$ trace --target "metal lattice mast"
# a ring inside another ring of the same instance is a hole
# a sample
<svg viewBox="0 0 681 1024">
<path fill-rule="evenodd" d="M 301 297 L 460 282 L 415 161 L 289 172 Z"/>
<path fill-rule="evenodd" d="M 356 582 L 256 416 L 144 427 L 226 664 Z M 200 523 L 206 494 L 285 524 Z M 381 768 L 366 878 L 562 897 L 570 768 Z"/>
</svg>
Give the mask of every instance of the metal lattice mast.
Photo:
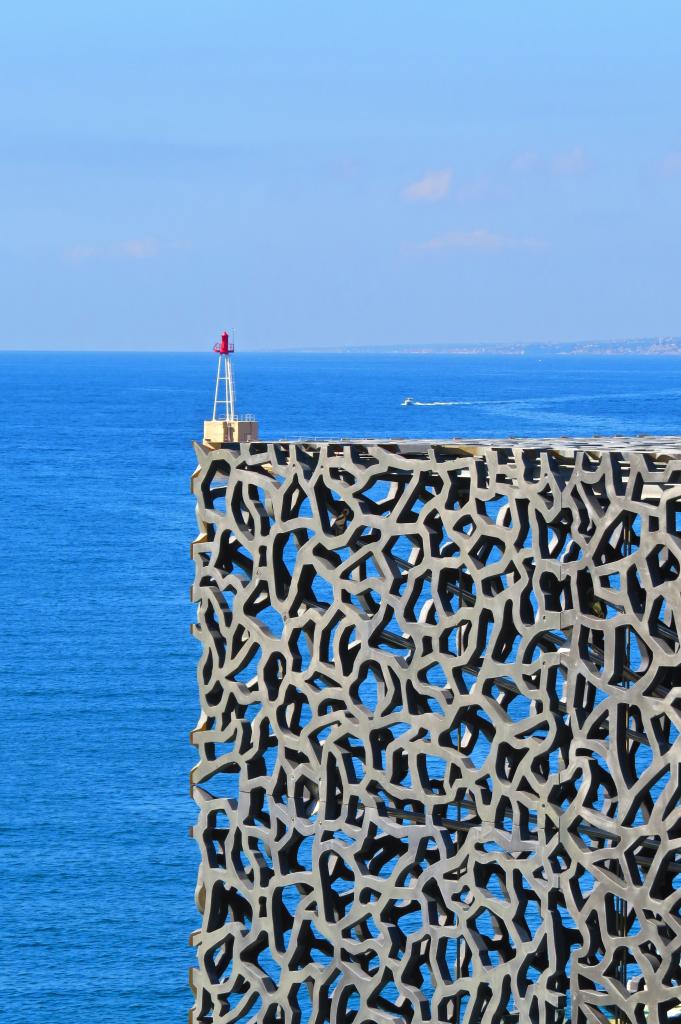
<svg viewBox="0 0 681 1024">
<path fill-rule="evenodd" d="M 234 351 L 234 345 L 230 342 L 228 334 L 225 330 L 222 334 L 220 342 L 214 346 L 214 350 L 219 355 L 216 380 L 213 415 L 213 420 L 222 419 L 226 421 L 234 420 L 236 416 L 235 411 L 235 397 L 234 382 L 230 356 Z M 218 412 L 220 406 L 224 407 L 224 415 L 220 416 Z M 220 397 L 222 383 L 222 392 L 224 397 Z"/>
</svg>

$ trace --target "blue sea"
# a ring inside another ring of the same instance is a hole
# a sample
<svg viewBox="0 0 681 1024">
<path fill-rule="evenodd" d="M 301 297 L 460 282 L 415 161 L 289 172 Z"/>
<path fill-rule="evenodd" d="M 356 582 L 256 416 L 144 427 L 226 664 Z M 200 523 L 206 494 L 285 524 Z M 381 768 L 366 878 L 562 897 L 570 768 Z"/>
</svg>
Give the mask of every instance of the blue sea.
<svg viewBox="0 0 681 1024">
<path fill-rule="evenodd" d="M 188 773 L 194 759 L 187 737 L 198 716 L 195 665 L 200 650 L 189 634 L 190 543 L 196 530 L 188 479 L 195 465 L 191 442 L 211 413 L 215 366 L 211 355 L 0 354 L 3 403 L 0 514 L 4 558 L 0 580 L 4 650 L 0 699 L 0 861 L 3 881 L 0 926 L 1 1019 L 39 1024 L 183 1022 L 191 1000 L 186 977 L 193 958 L 186 939 L 199 922 L 193 904 L 198 851 L 187 835 L 195 814 L 188 793 Z M 536 436 L 681 432 L 681 359 L 474 357 L 447 356 L 242 354 L 236 357 L 237 406 L 258 416 L 264 438 L 361 437 Z M 424 404 L 400 405 L 407 395 Z"/>
</svg>

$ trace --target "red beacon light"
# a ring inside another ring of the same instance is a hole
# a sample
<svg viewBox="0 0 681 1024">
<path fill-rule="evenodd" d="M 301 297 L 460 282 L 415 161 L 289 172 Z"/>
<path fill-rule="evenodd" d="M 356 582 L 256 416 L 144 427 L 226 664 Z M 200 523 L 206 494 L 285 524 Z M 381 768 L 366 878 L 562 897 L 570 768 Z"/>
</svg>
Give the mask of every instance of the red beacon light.
<svg viewBox="0 0 681 1024">
<path fill-rule="evenodd" d="M 213 351 L 221 355 L 228 355 L 234 353 L 234 346 L 232 342 L 230 342 L 228 333 L 226 331 L 222 333 L 220 342 L 214 345 Z"/>
</svg>

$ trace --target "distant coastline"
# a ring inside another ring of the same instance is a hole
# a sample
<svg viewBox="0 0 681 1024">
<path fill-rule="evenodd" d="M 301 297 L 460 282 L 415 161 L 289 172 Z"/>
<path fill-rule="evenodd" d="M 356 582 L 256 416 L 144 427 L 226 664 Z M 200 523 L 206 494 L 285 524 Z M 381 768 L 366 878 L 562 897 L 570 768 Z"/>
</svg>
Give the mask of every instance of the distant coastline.
<svg viewBox="0 0 681 1024">
<path fill-rule="evenodd" d="M 401 347 L 380 347 L 344 348 L 344 352 L 364 352 L 374 354 L 395 354 L 503 356 L 557 357 L 582 356 L 681 356 L 681 336 L 666 337 L 587 341 L 581 341 L 566 343 L 535 343 L 496 345 L 468 345 Z"/>
<path fill-rule="evenodd" d="M 496 344 L 382 345 L 362 345 L 296 346 L 285 344 L 276 347 L 255 343 L 248 344 L 240 354 L 247 356 L 271 354 L 288 355 L 399 355 L 504 356 L 546 358 L 578 356 L 621 357 L 681 356 L 681 336 L 563 342 L 535 342 Z M 66 347 L 18 348 L 0 346 L 0 354 L 9 355 L 148 355 L 192 355 L 203 354 L 207 359 L 211 353 L 195 348 L 150 348 L 141 345 L 134 347 L 124 347 L 109 349 L 72 348 Z"/>
</svg>

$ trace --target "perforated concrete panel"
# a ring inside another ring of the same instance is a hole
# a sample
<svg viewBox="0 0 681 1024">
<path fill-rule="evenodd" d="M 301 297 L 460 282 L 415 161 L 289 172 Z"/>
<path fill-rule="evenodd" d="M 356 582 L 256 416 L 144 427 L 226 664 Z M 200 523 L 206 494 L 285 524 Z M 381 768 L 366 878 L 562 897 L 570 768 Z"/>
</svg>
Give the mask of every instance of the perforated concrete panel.
<svg viewBox="0 0 681 1024">
<path fill-rule="evenodd" d="M 199 757 L 191 782 L 200 813 L 194 832 L 201 851 L 193 1020 L 282 1024 L 437 1022 L 671 1021 L 680 1005 L 681 966 L 680 659 L 677 635 L 681 616 L 681 442 L 675 439 L 589 441 L 266 443 L 197 450 L 199 466 L 194 478 L 200 532 L 194 548 L 201 717 L 193 738 Z"/>
</svg>

